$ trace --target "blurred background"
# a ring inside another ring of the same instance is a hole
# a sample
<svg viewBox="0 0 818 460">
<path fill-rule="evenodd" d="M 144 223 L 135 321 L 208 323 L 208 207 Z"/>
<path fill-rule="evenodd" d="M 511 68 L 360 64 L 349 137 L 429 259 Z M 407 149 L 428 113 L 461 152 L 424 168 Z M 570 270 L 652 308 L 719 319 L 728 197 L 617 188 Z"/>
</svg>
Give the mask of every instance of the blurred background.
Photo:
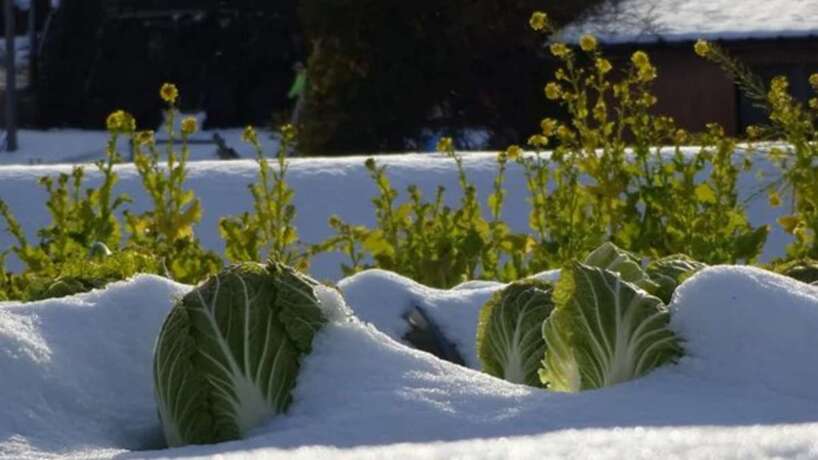
<svg viewBox="0 0 818 460">
<path fill-rule="evenodd" d="M 292 121 L 300 127 L 302 152 L 326 155 L 434 150 L 435 141 L 444 134 L 455 138 L 460 149 L 500 149 L 526 140 L 544 116 L 560 117 L 559 109 L 547 103 L 541 89 L 553 76 L 554 65 L 541 36 L 527 26 L 532 11 L 545 10 L 558 25 L 597 31 L 612 60 L 626 61 L 634 48 L 646 49 L 657 62 L 661 76 L 656 83 L 657 111 L 673 115 L 682 127 L 695 131 L 709 122 L 718 122 L 732 135 L 764 117 L 717 67 L 697 58 L 691 51 L 694 36 L 667 34 L 680 28 L 680 5 L 668 0 L 573 0 L 567 3 L 539 0 L 276 0 L 7 0 L 0 23 L 6 33 L 8 11 L 12 11 L 16 85 L 14 118 L 20 127 L 38 129 L 61 128 L 102 129 L 106 115 L 120 107 L 134 114 L 142 128 L 155 128 L 161 123 L 163 106 L 156 93 L 163 81 L 175 82 L 182 92 L 181 110 L 198 114 L 205 129 L 237 128 L 248 124 L 273 128 Z M 796 97 L 808 97 L 806 76 L 818 69 L 818 41 L 813 34 L 781 30 L 760 38 L 752 33 L 736 36 L 734 23 L 747 14 L 740 3 L 718 2 L 721 15 L 708 22 L 709 38 L 717 39 L 762 76 L 789 75 Z M 8 68 L 6 45 L 1 47 L 3 68 Z M 0 114 L 5 127 L 8 110 Z M 2 91 L 3 103 L 10 92 Z"/>
<path fill-rule="evenodd" d="M 272 127 L 291 120 L 298 99 L 290 94 L 296 77 L 295 64 L 303 63 L 310 78 L 301 123 L 310 140 L 304 147 L 327 155 L 367 151 L 399 151 L 423 149 L 439 131 L 454 134 L 483 148 L 514 142 L 534 128 L 545 111 L 541 88 L 548 75 L 541 38 L 526 26 L 532 10 L 547 8 L 558 21 L 568 22 L 597 1 L 588 0 L 554 3 L 528 0 L 478 1 L 304 0 L 300 1 L 234 0 L 18 0 L 14 2 L 18 119 L 20 127 L 102 129 L 106 115 L 119 107 L 135 114 L 142 128 L 160 125 L 162 104 L 155 94 L 163 81 L 176 82 L 182 93 L 181 110 L 204 113 L 204 129 L 255 125 Z"/>
</svg>

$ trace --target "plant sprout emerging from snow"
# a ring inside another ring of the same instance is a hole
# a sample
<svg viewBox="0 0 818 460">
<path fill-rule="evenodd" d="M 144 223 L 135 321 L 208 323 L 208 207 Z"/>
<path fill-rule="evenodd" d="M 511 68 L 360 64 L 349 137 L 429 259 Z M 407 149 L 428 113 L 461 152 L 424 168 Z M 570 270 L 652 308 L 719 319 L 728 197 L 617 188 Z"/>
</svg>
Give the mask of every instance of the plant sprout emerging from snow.
<svg viewBox="0 0 818 460">
<path fill-rule="evenodd" d="M 301 357 L 311 351 L 313 337 L 326 321 L 316 290 L 318 283 L 284 265 L 272 262 L 267 265 L 247 263 L 230 267 L 199 286 L 178 302 L 165 321 L 156 344 L 154 363 L 155 393 L 166 441 L 170 447 L 192 444 L 214 443 L 242 437 L 268 417 L 285 411 L 291 401 L 291 392 L 295 385 Z"/>
<path fill-rule="evenodd" d="M 553 309 L 551 294 L 551 285 L 540 281 L 528 280 L 513 283 L 493 296 L 481 310 L 477 332 L 477 351 L 484 372 L 511 382 L 533 386 L 542 386 L 538 377 L 540 360 L 545 350 L 545 344 L 541 332 L 541 326 Z"/>
</svg>

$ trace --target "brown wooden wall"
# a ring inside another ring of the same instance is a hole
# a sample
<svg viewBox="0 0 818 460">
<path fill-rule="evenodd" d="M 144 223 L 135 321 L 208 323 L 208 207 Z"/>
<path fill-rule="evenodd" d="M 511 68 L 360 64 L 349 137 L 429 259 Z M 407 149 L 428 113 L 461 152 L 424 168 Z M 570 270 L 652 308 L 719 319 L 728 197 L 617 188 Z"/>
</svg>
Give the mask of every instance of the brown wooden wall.
<svg viewBox="0 0 818 460">
<path fill-rule="evenodd" d="M 720 68 L 696 55 L 692 43 L 646 45 L 638 47 L 628 46 L 619 46 L 605 51 L 620 60 L 626 60 L 635 49 L 647 51 L 659 71 L 659 77 L 655 84 L 655 92 L 659 101 L 655 112 L 674 117 L 681 128 L 697 132 L 712 122 L 720 124 L 729 135 L 736 135 L 739 128 L 739 92 L 735 85 Z M 740 41 L 719 43 L 733 55 L 753 68 L 772 68 L 790 66 L 798 66 L 808 72 L 818 72 L 818 36 L 817 38 Z"/>
</svg>

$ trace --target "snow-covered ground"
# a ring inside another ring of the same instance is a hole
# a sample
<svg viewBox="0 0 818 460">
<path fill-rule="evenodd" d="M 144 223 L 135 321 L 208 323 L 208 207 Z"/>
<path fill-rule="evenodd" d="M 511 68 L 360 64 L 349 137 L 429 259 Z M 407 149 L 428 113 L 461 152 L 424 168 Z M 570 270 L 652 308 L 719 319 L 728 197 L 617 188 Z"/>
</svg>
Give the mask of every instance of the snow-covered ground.
<svg viewBox="0 0 818 460">
<path fill-rule="evenodd" d="M 19 149 L 14 152 L 0 152 L 0 165 L 15 165 L 87 163 L 104 158 L 109 135 L 106 131 L 70 129 L 37 130 L 23 129 L 18 131 L 18 139 Z M 214 134 L 218 134 L 224 138 L 227 145 L 232 148 L 243 158 L 255 158 L 255 151 L 253 147 L 241 141 L 242 128 L 225 129 L 202 131 L 191 137 L 193 142 L 189 145 L 191 161 L 217 159 L 217 145 L 211 142 Z M 259 135 L 265 141 L 270 154 L 274 154 L 277 141 L 270 139 L 269 131 L 260 131 Z M 122 138 L 118 144 L 121 155 L 125 158 L 129 157 L 130 152 L 127 140 Z M 159 131 L 156 138 L 160 141 L 168 137 Z M 159 145 L 160 152 L 166 145 Z"/>
<path fill-rule="evenodd" d="M 681 287 L 674 302 L 672 327 L 686 342 L 687 356 L 676 366 L 663 368 L 638 381 L 576 395 L 556 394 L 510 384 L 480 373 L 474 346 L 478 310 L 503 284 L 473 281 L 449 290 L 432 289 L 392 273 L 374 270 L 341 280 L 339 254 L 326 254 L 315 259 L 311 271 L 316 278 L 336 282 L 359 321 L 336 323 L 322 331 L 302 371 L 289 414 L 271 420 L 243 441 L 165 451 L 154 402 L 151 373 L 153 345 L 161 323 L 174 301 L 191 288 L 154 276 L 143 276 L 83 295 L 28 304 L 0 303 L 0 459 L 175 458 L 475 458 L 818 458 L 818 289 L 756 269 L 719 267 L 704 271 Z M 327 219 L 334 213 L 355 224 L 373 224 L 374 216 L 368 201 L 376 192 L 360 157 L 292 159 L 288 180 L 296 192 L 297 224 L 303 240 L 314 244 L 330 235 Z M 64 139 L 35 137 L 27 145 L 33 149 L 0 167 L 0 193 L 33 239 L 35 230 L 49 222 L 38 177 L 70 171 L 74 163 L 99 158 L 104 135 L 53 132 Z M 206 161 L 190 163 L 189 185 L 203 201 L 204 217 L 197 231 L 205 246 L 221 252 L 223 246 L 217 231 L 218 219 L 251 208 L 247 185 L 255 180 L 257 168 L 253 160 Z M 459 199 L 453 161 L 435 153 L 377 157 L 398 190 L 415 183 L 430 197 L 437 185 L 447 185 L 450 204 Z M 408 328 L 402 314 L 415 305 L 423 308 L 462 354 L 468 367 L 460 367 L 407 347 L 401 340 Z M 528 199 L 520 169 L 511 167 L 504 216 L 515 231 L 527 230 Z M 467 172 L 485 198 L 495 174 L 495 154 L 467 153 L 464 160 Z M 136 199 L 131 209 L 142 210 L 148 203 L 133 165 L 119 165 L 119 189 Z M 748 213 L 755 224 L 770 224 L 787 209 L 771 209 L 763 196 L 749 204 Z M 775 227 L 765 250 L 766 259 L 782 254 L 788 237 Z M 28 160 L 53 150 L 54 145 L 63 146 L 59 164 L 27 165 Z M 759 160 L 756 170 L 741 179 L 742 195 L 747 196 L 761 185 L 753 174 L 770 166 Z M 3 232 L 0 248 L 7 248 L 12 240 Z M 227 142 L 239 148 L 237 129 Z M 91 184 L 100 179 L 88 166 Z M 194 158 L 207 158 L 209 154 L 194 152 Z"/>
<path fill-rule="evenodd" d="M 161 433 L 153 400 L 151 371 L 152 347 L 160 325 L 172 302 L 190 288 L 157 277 L 143 276 L 98 291 L 64 299 L 0 307 L 0 459 L 175 458 L 231 459 L 396 458 L 449 459 L 617 458 L 818 458 L 818 289 L 754 268 L 714 267 L 697 274 L 680 288 L 672 304 L 672 329 L 685 340 L 686 356 L 675 366 L 664 367 L 639 380 L 582 394 L 560 394 L 514 385 L 409 348 L 379 330 L 398 309 L 389 302 L 412 301 L 435 306 L 442 330 L 464 345 L 472 337 L 477 309 L 487 295 L 501 286 L 468 286 L 445 292 L 421 287 L 406 279 L 378 272 L 341 281 L 347 301 L 360 318 L 369 318 L 379 306 L 387 310 L 375 324 L 356 321 L 331 323 L 317 336 L 313 353 L 305 358 L 289 414 L 271 419 L 243 441 L 162 451 Z"/>
</svg>

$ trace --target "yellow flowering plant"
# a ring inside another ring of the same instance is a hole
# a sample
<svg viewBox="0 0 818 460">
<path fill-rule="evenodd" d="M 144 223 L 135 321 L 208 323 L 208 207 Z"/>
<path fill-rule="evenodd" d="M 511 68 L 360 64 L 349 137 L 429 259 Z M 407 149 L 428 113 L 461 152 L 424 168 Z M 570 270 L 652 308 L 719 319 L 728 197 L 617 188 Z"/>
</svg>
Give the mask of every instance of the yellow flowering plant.
<svg viewBox="0 0 818 460">
<path fill-rule="evenodd" d="M 676 127 L 672 119 L 653 114 L 657 100 L 651 89 L 659 73 L 644 50 L 633 52 L 625 68 L 616 73 L 612 63 L 603 53 L 598 40 L 590 35 L 581 35 L 576 52 L 563 42 L 551 42 L 550 52 L 560 64 L 553 80 L 545 85 L 545 98 L 561 105 L 568 119 L 564 124 L 548 118 L 541 123 L 541 132 L 530 137 L 529 144 L 536 152 L 517 161 L 525 172 L 530 198 L 531 211 L 529 225 L 537 242 L 527 268 L 531 272 L 551 268 L 579 258 L 605 240 L 646 255 L 661 256 L 682 252 L 708 262 L 750 261 L 756 257 L 766 236 L 766 227 L 754 228 L 747 223 L 742 205 L 735 193 L 735 182 L 739 169 L 725 153 L 732 144 L 717 130 L 711 130 L 701 136 L 692 136 Z M 692 155 L 682 148 L 688 142 L 702 143 L 698 156 Z M 724 215 L 731 215 L 731 224 L 720 230 Z M 543 31 L 556 32 L 556 28 L 546 23 Z M 697 236 L 704 227 L 708 233 Z M 685 206 L 673 206 L 675 200 Z M 551 144 L 553 151 L 544 151 Z"/>
<path fill-rule="evenodd" d="M 138 214 L 126 211 L 124 215 L 130 235 L 128 244 L 131 249 L 158 255 L 167 277 L 181 282 L 194 283 L 219 270 L 222 265 L 221 258 L 215 252 L 204 250 L 196 237 L 194 228 L 202 219 L 202 206 L 193 191 L 184 189 L 187 176 L 187 164 L 190 153 L 188 144 L 189 138 L 198 128 L 195 118 L 186 116 L 181 123 L 181 150 L 176 149 L 177 132 L 174 128 L 177 112 L 175 105 L 180 95 L 175 85 L 166 82 L 160 90 L 160 96 L 168 105 L 165 111 L 165 133 L 167 137 L 164 164 L 162 164 L 158 147 L 153 132 L 137 133 L 134 144 L 134 164 L 142 180 L 143 186 L 153 205 L 152 209 Z"/>
<path fill-rule="evenodd" d="M 158 273 L 158 266 L 149 254 L 121 251 L 121 223 L 118 215 L 131 200 L 128 195 L 114 192 L 119 178 L 115 167 L 122 160 L 117 148 L 119 138 L 125 133 L 132 133 L 135 122 L 127 112 L 119 110 L 107 117 L 106 126 L 110 132 L 105 158 L 94 163 L 102 180 L 97 186 L 89 187 L 85 184 L 85 169 L 81 166 L 74 167 L 70 173 L 61 173 L 56 178 L 42 177 L 39 181 L 47 193 L 46 207 L 51 219 L 49 224 L 36 231 L 39 243 L 31 243 L 9 207 L 0 199 L 0 214 L 15 242 L 11 249 L 25 266 L 21 273 L 7 274 L 0 263 L 0 299 L 31 300 L 69 295 L 101 287 L 109 282 L 123 279 L 141 272 Z"/>
<path fill-rule="evenodd" d="M 477 277 L 492 279 L 513 280 L 527 273 L 524 265 L 528 254 L 532 249 L 531 238 L 526 235 L 512 233 L 503 219 L 502 212 L 506 196 L 505 179 L 508 164 L 524 157 L 522 148 L 513 145 L 496 156 L 498 170 L 487 202 L 488 220 L 484 217 L 475 185 L 469 180 L 462 156 L 456 152 L 453 139 L 444 136 L 437 144 L 440 153 L 454 161 L 461 195 L 459 206 L 453 209 L 444 204 L 445 188 L 439 186 L 432 201 L 427 201 L 418 187 L 413 185 L 407 188 L 408 201 L 401 203 L 398 199 L 400 194 L 391 184 L 384 166 L 380 166 L 371 158 L 365 164 L 378 193 L 372 200 L 375 211 L 376 225 L 372 228 L 351 225 L 334 216 L 329 223 L 336 235 L 316 247 L 314 251 L 339 250 L 349 256 L 349 263 L 341 267 L 348 274 L 373 266 L 397 272 L 430 286 L 446 288 Z"/>
<path fill-rule="evenodd" d="M 253 210 L 236 217 L 222 218 L 219 222 L 219 231 L 225 242 L 225 256 L 232 262 L 256 261 L 270 259 L 305 270 L 309 267 L 310 251 L 299 239 L 297 229 L 294 224 L 296 209 L 293 204 L 294 192 L 287 184 L 286 177 L 289 166 L 287 155 L 295 138 L 295 129 L 290 125 L 285 125 L 280 130 L 280 141 L 276 157 L 276 168 L 271 166 L 264 152 L 256 131 L 252 126 L 245 127 L 241 139 L 255 148 L 258 171 L 256 183 L 248 185 L 253 201 Z"/>
<path fill-rule="evenodd" d="M 701 53 L 702 44 L 707 42 L 699 41 L 696 45 L 698 54 L 706 59 L 719 65 L 757 106 L 766 108 L 769 116 L 769 124 L 763 127 L 755 127 L 747 134 L 754 139 L 785 141 L 785 146 L 768 149 L 767 156 L 778 168 L 779 176 L 770 178 L 768 188 L 771 192 L 770 204 L 776 203 L 780 205 L 779 188 L 792 196 L 792 217 L 779 222 L 784 230 L 793 235 L 794 239 L 788 248 L 789 258 L 818 258 L 818 74 L 811 75 L 808 80 L 815 94 L 805 105 L 791 96 L 788 78 L 781 76 L 775 77 L 767 85 L 746 65 L 733 57 L 724 49 L 712 43 L 707 43 L 707 53 Z"/>
</svg>

